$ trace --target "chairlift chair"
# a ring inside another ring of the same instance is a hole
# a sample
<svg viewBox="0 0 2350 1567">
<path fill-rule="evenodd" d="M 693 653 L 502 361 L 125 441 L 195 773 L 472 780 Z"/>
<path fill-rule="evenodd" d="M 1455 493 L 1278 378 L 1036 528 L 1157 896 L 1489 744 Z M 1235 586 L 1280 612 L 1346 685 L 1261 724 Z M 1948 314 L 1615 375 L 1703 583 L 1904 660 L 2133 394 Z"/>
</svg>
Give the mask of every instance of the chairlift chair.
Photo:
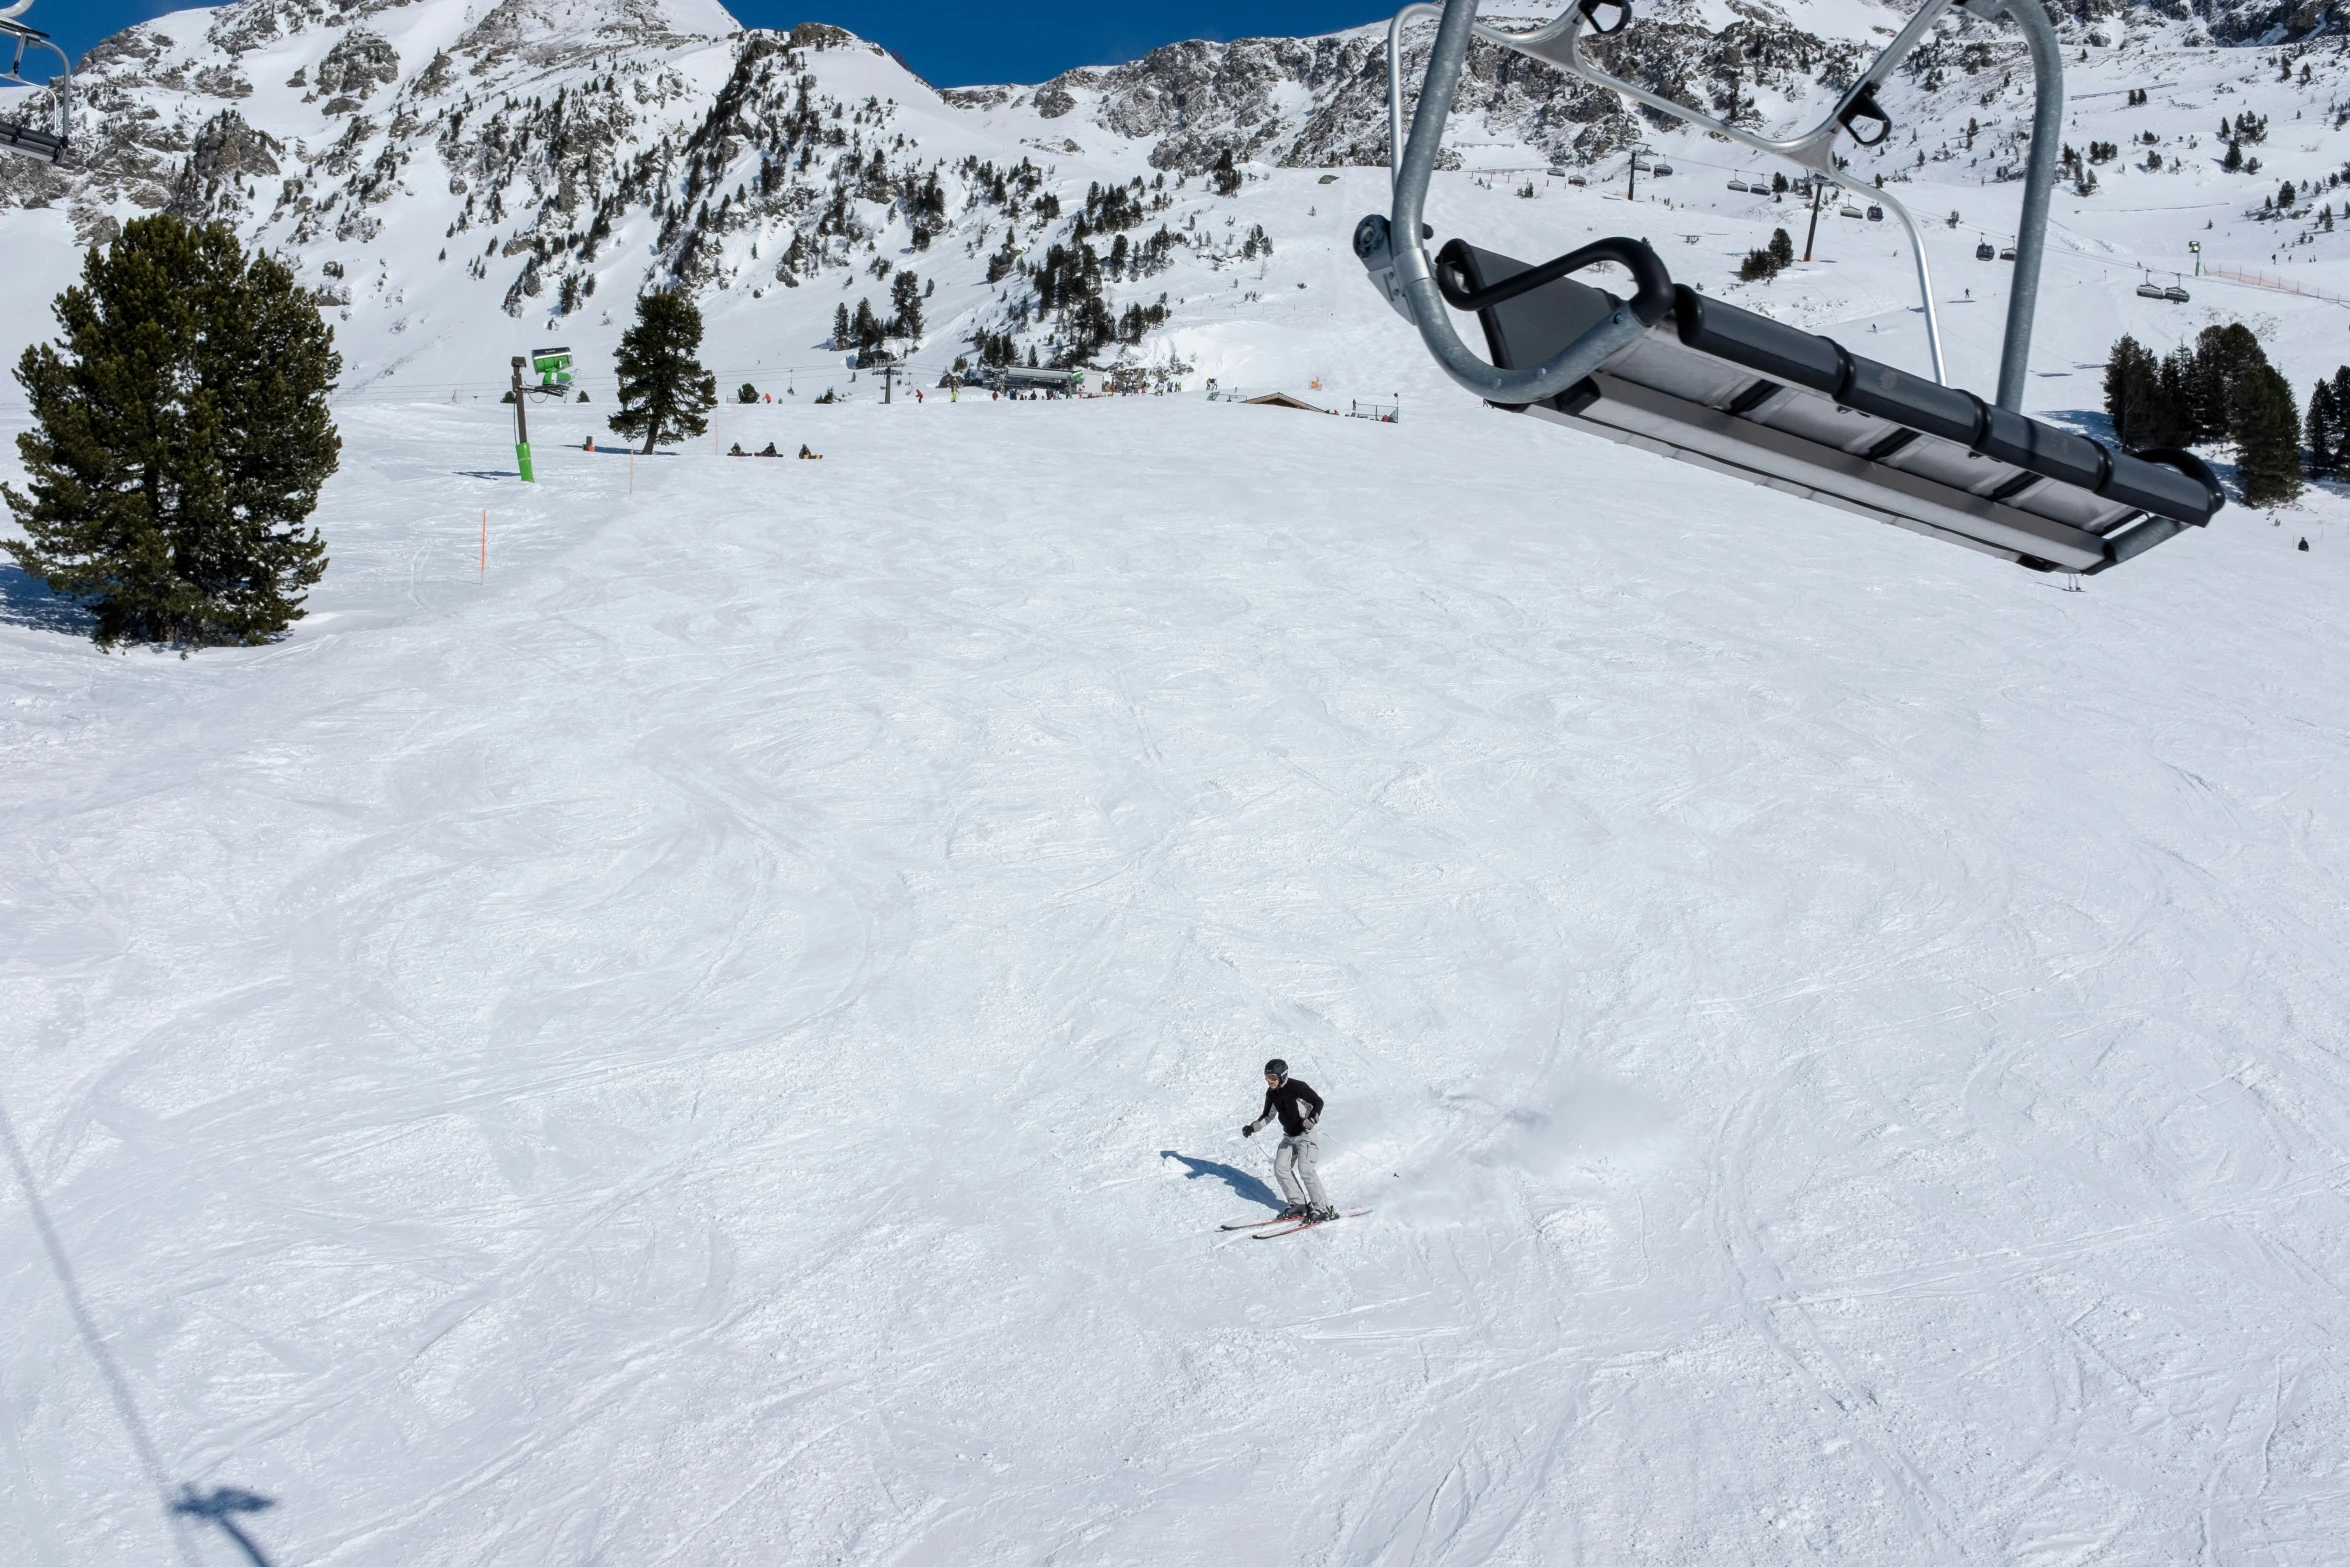
<svg viewBox="0 0 2350 1567">
<path fill-rule="evenodd" d="M 2020 413 L 2062 112 L 2061 49 L 2045 11 L 2032 0 L 1927 0 L 1819 124 L 1785 138 L 1755 133 L 1601 71 L 1582 54 L 1583 34 L 1614 35 L 1631 21 L 1631 0 L 1577 0 L 1556 20 L 1521 34 L 1479 23 L 1476 0 L 1419 1 L 1398 12 L 1387 33 L 1392 209 L 1360 220 L 1353 243 L 1373 282 L 1453 381 L 1490 403 L 1991 554 L 2036 570 L 2094 575 L 2216 514 L 2224 495 L 2206 464 L 2182 449 L 2124 453 Z M 1840 133 L 1873 147 L 1893 130 L 1875 92 L 1946 14 L 1960 4 L 1979 16 L 2009 15 L 2025 32 L 2038 91 L 2017 258 L 1996 401 L 1948 386 L 1927 257 L 1915 217 L 1888 192 L 1876 197 L 1906 229 L 1923 302 L 1931 376 L 1904 371 L 1676 284 L 1645 239 L 1612 236 L 1536 265 L 1452 239 L 1431 259 L 1422 211 L 1472 40 L 1482 40 L 1804 169 L 1809 177 L 1858 198 L 1832 149 Z M 1408 141 L 1403 120 L 1402 28 L 1423 17 L 1439 23 Z M 1572 276 L 1602 263 L 1621 267 L 1634 281 L 1628 300 Z M 1472 353 L 1451 324 L 1452 308 L 1477 315 L 1491 360 Z"/>
<path fill-rule="evenodd" d="M 1742 179 L 1732 178 L 1727 183 L 1727 188 L 1731 191 L 1741 193 L 1748 193 L 1749 187 Z"/>
<path fill-rule="evenodd" d="M 2190 297 L 2188 291 L 2181 286 L 2175 284 L 2162 289 L 2162 296 L 2166 301 L 2176 303 L 2188 303 Z"/>
<path fill-rule="evenodd" d="M 2166 299 L 2166 292 L 2163 286 L 2147 281 L 2137 286 L 2136 293 L 2138 297 L 2157 300 Z"/>
<path fill-rule="evenodd" d="M 1864 217 L 1861 207 L 1847 203 L 1841 206 L 1838 213 L 1842 217 L 1852 219 L 1860 219 Z"/>
<path fill-rule="evenodd" d="M 43 33 L 18 20 L 34 0 L 21 0 L 0 10 L 0 48 L 10 51 L 11 62 L 4 74 L 0 72 L 0 87 L 33 87 L 21 74 L 27 48 L 46 49 L 59 60 L 59 72 L 52 82 L 57 104 L 57 124 L 54 130 L 23 122 L 0 120 L 0 149 L 54 164 L 64 160 L 72 136 L 72 89 L 69 58 Z"/>
<path fill-rule="evenodd" d="M 1872 204 L 1867 208 L 1866 217 L 1869 222 L 1879 222 L 1883 221 L 1884 214 L 1882 206 L 1878 204 Z"/>
<path fill-rule="evenodd" d="M 1995 259 L 1996 252 L 1993 246 L 1987 242 L 1979 242 L 1975 249 L 1975 258 L 1979 261 L 1990 261 Z"/>
</svg>

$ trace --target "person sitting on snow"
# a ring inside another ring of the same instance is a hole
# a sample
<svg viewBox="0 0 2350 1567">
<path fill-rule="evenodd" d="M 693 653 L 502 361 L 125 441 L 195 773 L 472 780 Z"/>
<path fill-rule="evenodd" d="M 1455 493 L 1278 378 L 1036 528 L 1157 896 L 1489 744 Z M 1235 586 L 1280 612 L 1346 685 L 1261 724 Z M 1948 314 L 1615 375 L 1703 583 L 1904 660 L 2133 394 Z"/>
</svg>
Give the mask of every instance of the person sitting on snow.
<svg viewBox="0 0 2350 1567">
<path fill-rule="evenodd" d="M 798 455 L 801 460 L 821 460 L 821 454 L 813 453 L 807 445 L 803 444 L 800 449 Z"/>
<path fill-rule="evenodd" d="M 781 456 L 772 440 L 767 445 L 758 455 L 764 457 L 776 457 Z"/>
<path fill-rule="evenodd" d="M 738 441 L 731 446 L 728 455 L 738 457 L 747 455 L 743 450 Z"/>
</svg>

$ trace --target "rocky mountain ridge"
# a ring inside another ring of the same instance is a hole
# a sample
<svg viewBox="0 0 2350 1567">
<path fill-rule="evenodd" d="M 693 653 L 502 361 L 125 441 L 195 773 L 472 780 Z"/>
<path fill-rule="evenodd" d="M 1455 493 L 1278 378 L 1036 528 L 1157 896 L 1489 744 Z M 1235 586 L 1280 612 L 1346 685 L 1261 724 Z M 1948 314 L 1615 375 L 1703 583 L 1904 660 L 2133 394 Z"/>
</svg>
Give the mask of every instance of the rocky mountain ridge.
<svg viewBox="0 0 2350 1567">
<path fill-rule="evenodd" d="M 478 333 L 483 308 L 553 326 L 654 285 L 757 299 L 822 283 L 844 296 L 809 335 L 828 349 L 944 344 L 985 358 L 1062 361 L 1135 348 L 1184 303 L 1161 292 L 1168 271 L 1207 278 L 1261 258 L 1278 238 L 1220 203 L 1277 168 L 1372 168 L 1386 161 L 1383 27 L 1312 38 L 1175 43 L 1126 65 L 1069 71 L 1040 86 L 934 90 L 880 46 L 819 22 L 781 32 L 743 28 L 714 0 L 236 0 L 124 30 L 81 61 L 79 148 L 68 168 L 0 162 L 0 209 L 64 214 L 85 244 L 150 210 L 224 222 L 295 263 L 328 308 L 374 320 L 387 366 L 412 357 L 396 340 L 419 328 L 455 345 Z M 1873 0 L 1665 0 L 1606 50 L 1612 67 L 1655 90 L 1757 123 L 1786 123 L 1825 107 L 1902 18 Z M 1489 170 L 1591 166 L 1667 125 L 1552 71 L 1479 45 L 1448 137 L 1448 161 Z M 2022 114 L 2020 45 L 2010 31 L 1961 20 L 1910 60 L 1902 86 L 1919 165 L 1961 154 L 2008 178 Z M 2155 33 L 2186 44 L 2247 23 L 2244 10 L 2198 13 L 2086 0 L 2063 20 L 2069 43 L 2085 48 Z M 1424 69 L 1428 27 L 1411 36 L 1406 74 Z"/>
</svg>

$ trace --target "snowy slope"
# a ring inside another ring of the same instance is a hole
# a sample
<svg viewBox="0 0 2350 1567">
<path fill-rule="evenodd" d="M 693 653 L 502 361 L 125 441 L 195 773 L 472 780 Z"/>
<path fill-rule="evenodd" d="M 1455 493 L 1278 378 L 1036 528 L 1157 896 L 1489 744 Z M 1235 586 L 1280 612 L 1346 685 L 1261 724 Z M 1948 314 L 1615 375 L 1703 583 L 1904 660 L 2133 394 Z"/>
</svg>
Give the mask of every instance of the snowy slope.
<svg viewBox="0 0 2350 1567">
<path fill-rule="evenodd" d="M 359 410 L 322 518 L 336 561 L 298 635 L 264 650 L 101 659 L 16 594 L 5 649 L 7 1100 L 175 1479 L 249 1486 L 279 1504 L 252 1522 L 280 1561 L 1295 1561 L 2324 1560 L 2341 1534 L 2343 1154 L 2339 957 L 2349 933 L 2342 553 L 2232 518 L 2074 596 L 1967 554 L 1463 408 L 1391 426 L 1157 397 L 1090 404 L 857 405 L 736 415 L 744 443 L 815 444 L 822 463 L 646 459 L 578 454 L 591 409 L 547 416 L 538 489 L 505 478 L 498 410 Z M 43 1566 L 157 1560 L 160 1527 L 14 1197 L 0 1219 L 0 1507 Z M 1329 1096 L 1326 1174 L 1372 1217 L 1270 1244 L 1213 1232 L 1265 1202 L 1265 1147 L 1237 1136 L 1274 1052 Z"/>
<path fill-rule="evenodd" d="M 234 220 L 346 291 L 345 463 L 318 513 L 334 562 L 296 633 L 272 648 L 106 658 L 20 573 L 0 568 L 2 1097 L 170 1479 L 272 1497 L 248 1522 L 277 1563 L 2328 1561 L 2344 1531 L 2342 950 L 2350 936 L 2342 500 L 2220 519 L 2071 595 L 2026 572 L 1481 408 L 1443 385 L 1345 250 L 1379 170 L 1265 167 L 1231 200 L 1170 172 L 1160 222 L 1203 240 L 1113 298 L 1176 307 L 1136 353 L 1181 359 L 1194 395 L 1078 403 L 878 403 L 820 342 L 836 305 L 887 294 L 875 258 L 938 280 L 917 366 L 940 369 L 1018 296 L 983 270 L 1007 223 L 1040 255 L 1093 184 L 1156 177 L 1155 142 L 1019 99 L 942 99 L 856 39 L 791 48 L 868 147 L 948 167 L 951 227 L 915 253 L 902 206 L 863 204 L 848 261 L 773 280 L 824 173 L 752 201 L 759 146 L 732 145 L 701 187 L 753 214 L 664 232 L 652 180 L 506 314 L 532 238 L 577 233 L 664 141 L 668 204 L 750 47 L 709 9 L 418 4 L 235 9 L 248 96 L 196 102 L 220 17 L 166 18 L 115 111 L 196 132 L 227 102 L 283 144 Z M 2334 234 L 2260 213 L 2262 191 L 2342 168 L 2338 61 L 2230 48 L 2125 16 L 2071 42 L 2075 145 L 2156 131 L 2167 165 L 2059 195 L 2032 402 L 2094 430 L 2100 361 L 2121 330 L 2165 348 L 2215 320 L 2248 319 L 2299 388 L 2350 356 L 2341 305 L 2207 278 L 2184 308 L 2135 297 L 2140 266 L 2203 257 L 2349 295 Z M 1619 200 L 1620 156 L 1580 190 L 1474 119 L 1431 204 L 1439 231 L 1544 256 L 1591 233 L 1647 233 L 1681 278 L 1922 366 L 1907 259 L 1878 225 L 1826 216 L 1817 259 L 1762 287 L 1730 278 L 1793 207 L 1729 192 L 1726 146 L 1648 129 L 1677 174 Z M 0 1538 L 39 1567 L 161 1560 L 165 1529 L 10 1178 L 0 1190 Z M 1963 220 L 1931 236 L 1957 377 L 1991 383 L 2006 271 L 1971 252 L 2008 234 L 2017 186 L 1989 181 L 2022 102 L 1954 61 L 1942 87 L 1907 86 L 1900 195 Z M 592 456 L 627 298 L 693 234 L 714 370 L 780 394 L 668 457 Z M 1325 1173 L 1369 1217 L 1263 1245 L 1214 1230 L 1266 1201 L 1267 1148 L 1238 1138 L 1272 1053 L 1330 1097 Z M 71 277 L 76 227 L 139 210 L 139 142 L 85 187 L 0 218 L 34 298 Z M 580 348 L 592 404 L 533 409 L 542 485 L 516 484 L 497 389 L 506 356 L 554 334 Z M 607 75 L 627 121 L 552 154 L 483 152 L 508 96 L 503 147 Z M 352 110 L 300 101 L 356 26 L 400 59 Z M 1334 403 L 1403 397 L 1397 426 L 1203 402 L 1202 377 Z M 1011 219 L 952 169 L 1048 167 L 1063 217 Z M 2270 116 L 2257 179 L 2215 166 L 2220 111 Z M 563 274 L 600 277 L 581 310 L 549 320 Z M 453 170 L 432 124 L 472 97 Z M 773 440 L 822 463 L 722 459 Z"/>
</svg>

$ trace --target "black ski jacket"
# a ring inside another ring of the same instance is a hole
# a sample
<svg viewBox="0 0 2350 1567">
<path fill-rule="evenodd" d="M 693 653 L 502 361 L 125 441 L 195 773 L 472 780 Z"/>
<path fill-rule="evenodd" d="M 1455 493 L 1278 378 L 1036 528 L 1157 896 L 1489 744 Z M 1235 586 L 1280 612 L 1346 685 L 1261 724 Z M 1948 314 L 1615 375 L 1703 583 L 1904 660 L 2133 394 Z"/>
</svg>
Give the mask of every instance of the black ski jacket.
<svg viewBox="0 0 2350 1567">
<path fill-rule="evenodd" d="M 1305 1131 L 1322 1113 L 1325 1101 L 1308 1085 L 1297 1078 L 1290 1078 L 1266 1092 L 1262 1114 L 1254 1124 L 1261 1127 L 1277 1114 L 1286 1135 L 1295 1136 Z"/>
</svg>

